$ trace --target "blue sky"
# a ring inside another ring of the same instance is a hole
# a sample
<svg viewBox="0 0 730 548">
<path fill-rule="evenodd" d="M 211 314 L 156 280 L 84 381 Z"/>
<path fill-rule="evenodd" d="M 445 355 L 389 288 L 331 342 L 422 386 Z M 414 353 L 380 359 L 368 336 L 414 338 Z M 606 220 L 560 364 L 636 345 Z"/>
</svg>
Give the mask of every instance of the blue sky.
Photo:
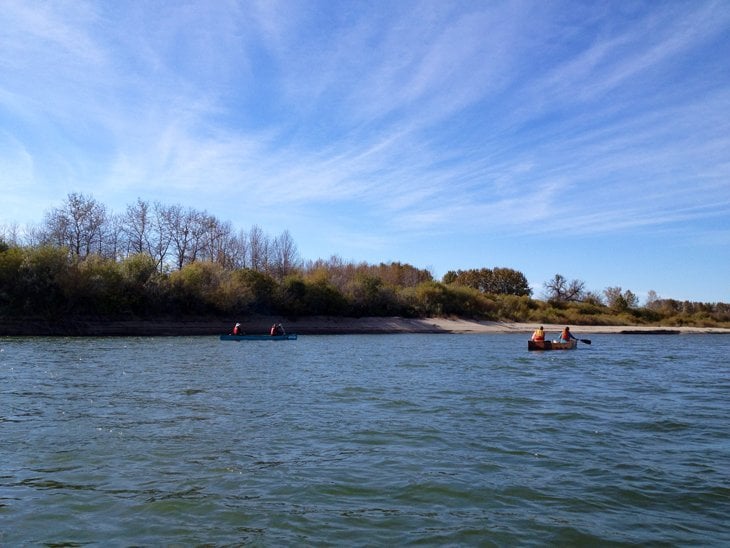
<svg viewBox="0 0 730 548">
<path fill-rule="evenodd" d="M 555 273 L 582 280 L 594 292 L 618 285 L 643 297 L 650 289 L 667 298 L 730 302 L 730 4 L 726 0 L 685 2 L 375 1 L 54 1 L 0 0 L 0 225 L 37 223 L 70 192 L 84 192 L 120 213 L 137 198 L 196 207 L 246 230 L 255 224 L 273 236 L 289 229 L 304 260 L 336 256 L 355 261 L 400 261 L 431 270 L 438 279 L 450 269 L 509 267 L 524 272 L 538 297 Z"/>
</svg>

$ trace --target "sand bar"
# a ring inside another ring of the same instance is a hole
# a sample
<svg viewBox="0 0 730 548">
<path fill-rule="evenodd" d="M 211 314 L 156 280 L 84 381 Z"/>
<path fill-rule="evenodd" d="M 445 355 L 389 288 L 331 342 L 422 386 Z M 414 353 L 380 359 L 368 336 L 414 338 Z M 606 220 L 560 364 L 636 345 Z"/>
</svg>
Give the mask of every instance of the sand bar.
<svg viewBox="0 0 730 548">
<path fill-rule="evenodd" d="M 50 336 L 136 336 L 217 335 L 230 332 L 235 322 L 239 321 L 246 333 L 267 333 L 272 323 L 282 323 L 288 332 L 304 335 L 329 334 L 449 333 L 475 334 L 502 333 L 531 333 L 538 325 L 525 323 L 480 321 L 454 318 L 430 318 L 418 319 L 395 317 L 358 318 L 318 317 L 285 318 L 264 316 L 248 318 L 195 318 L 181 319 L 171 318 L 152 320 L 108 320 L 99 318 L 54 320 L 42 318 L 0 319 L 0 336 L 26 336 L 31 335 Z M 578 337 L 595 333 L 618 334 L 673 334 L 706 333 L 730 334 L 730 329 L 713 327 L 635 326 L 590 326 L 570 325 L 571 331 Z M 548 338 L 558 337 L 565 324 L 543 324 Z"/>
<path fill-rule="evenodd" d="M 522 333 L 531 334 L 539 325 L 526 323 L 481 321 L 453 318 L 434 318 L 416 319 L 392 317 L 390 318 L 304 318 L 291 322 L 281 321 L 291 331 L 302 333 L 476 333 Z M 696 327 L 650 326 L 584 326 L 570 325 L 571 330 L 577 335 L 594 333 L 617 334 L 635 334 L 725 333 L 730 335 L 730 329 L 724 328 Z M 548 336 L 559 335 L 566 324 L 542 324 Z"/>
</svg>

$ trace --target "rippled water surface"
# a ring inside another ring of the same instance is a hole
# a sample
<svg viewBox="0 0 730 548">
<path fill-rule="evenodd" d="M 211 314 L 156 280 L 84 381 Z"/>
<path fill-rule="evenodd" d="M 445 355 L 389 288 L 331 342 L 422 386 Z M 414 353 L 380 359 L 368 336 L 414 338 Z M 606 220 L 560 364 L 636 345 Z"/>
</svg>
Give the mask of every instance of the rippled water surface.
<svg viewBox="0 0 730 548">
<path fill-rule="evenodd" d="M 0 338 L 0 544 L 212 545 L 457 545 L 730 544 L 730 337 L 721 335 L 643 336 L 591 335 L 592 345 L 566 352 L 527 353 L 525 335 L 481 335 L 303 336 L 296 341 L 222 342 L 210 337 L 150 338 Z"/>
</svg>

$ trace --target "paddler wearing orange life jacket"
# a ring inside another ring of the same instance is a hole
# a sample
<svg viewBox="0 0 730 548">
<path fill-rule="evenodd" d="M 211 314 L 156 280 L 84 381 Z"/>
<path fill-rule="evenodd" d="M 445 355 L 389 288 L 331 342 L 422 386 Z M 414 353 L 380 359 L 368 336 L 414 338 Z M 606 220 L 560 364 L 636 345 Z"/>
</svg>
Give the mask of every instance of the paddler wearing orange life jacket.
<svg viewBox="0 0 730 548">
<path fill-rule="evenodd" d="M 567 342 L 571 339 L 577 340 L 577 338 L 572 335 L 568 326 L 566 326 L 564 330 L 562 332 L 560 336 L 560 342 Z"/>
</svg>

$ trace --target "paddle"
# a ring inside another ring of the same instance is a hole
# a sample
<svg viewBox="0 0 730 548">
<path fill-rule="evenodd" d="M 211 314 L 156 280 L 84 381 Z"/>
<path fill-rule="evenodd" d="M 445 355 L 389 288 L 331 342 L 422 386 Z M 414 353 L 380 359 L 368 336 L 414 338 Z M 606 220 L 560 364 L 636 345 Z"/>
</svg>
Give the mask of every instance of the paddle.
<svg viewBox="0 0 730 548">
<path fill-rule="evenodd" d="M 579 339 L 579 341 L 584 343 L 588 345 L 591 345 L 591 340 L 587 339 Z"/>
</svg>

